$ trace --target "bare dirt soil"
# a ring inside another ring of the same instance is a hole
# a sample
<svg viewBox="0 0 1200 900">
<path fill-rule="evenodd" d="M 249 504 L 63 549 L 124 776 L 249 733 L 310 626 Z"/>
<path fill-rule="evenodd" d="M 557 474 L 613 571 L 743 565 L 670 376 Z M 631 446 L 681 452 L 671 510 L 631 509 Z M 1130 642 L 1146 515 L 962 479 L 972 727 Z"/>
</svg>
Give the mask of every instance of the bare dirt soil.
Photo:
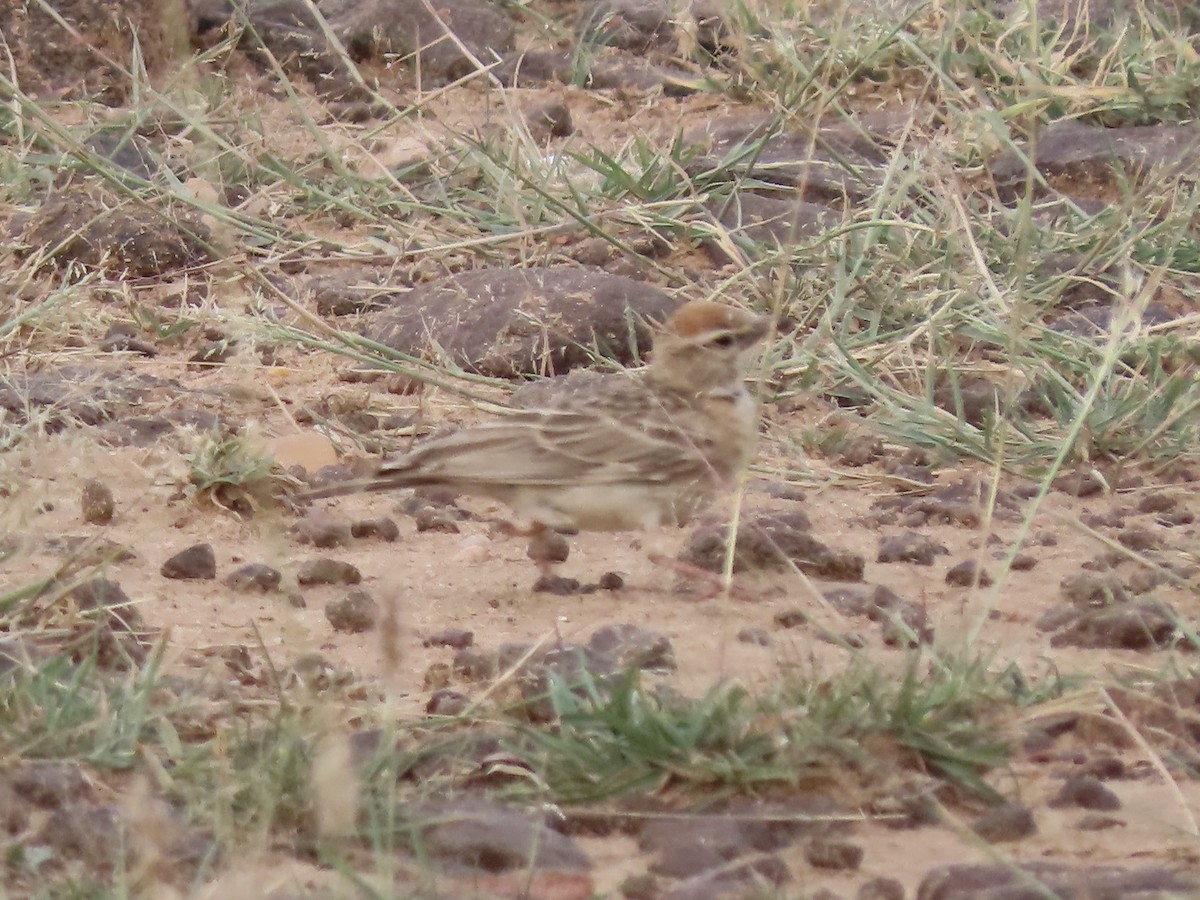
<svg viewBox="0 0 1200 900">
<path fill-rule="evenodd" d="M 882 444 L 861 466 L 839 453 L 800 452 L 810 435 L 854 422 L 828 398 L 765 404 L 762 452 L 739 500 L 740 516 L 803 511 L 820 543 L 865 561 L 861 582 L 833 582 L 792 569 L 768 568 L 735 574 L 730 591 L 675 561 L 690 532 L 575 536 L 561 572 L 586 584 L 618 572 L 621 586 L 564 596 L 531 590 L 537 574 L 522 541 L 494 533 L 501 507 L 465 498 L 447 506 L 413 505 L 407 494 L 348 497 L 296 512 L 273 502 L 243 516 L 190 493 L 188 460 L 210 438 L 186 422 L 216 420 L 240 432 L 248 447 L 308 469 L 404 446 L 414 430 L 469 423 L 483 414 L 445 392 L 388 393 L 382 382 L 348 383 L 346 360 L 266 339 L 243 315 L 257 300 L 243 282 L 222 279 L 220 265 L 206 295 L 188 313 L 204 323 L 178 340 L 151 340 L 156 355 L 98 349 L 113 322 L 129 322 L 128 310 L 157 303 L 179 286 L 111 279 L 80 293 L 24 354 L 4 357 L 5 376 L 15 379 L 77 365 L 88 372 L 153 378 L 117 419 L 173 419 L 169 434 L 135 442 L 107 419 L 28 436 L 0 459 L 1 530 L 17 550 L 0 564 L 8 588 L 45 579 L 71 558 L 62 540 L 117 541 L 133 556 L 104 566 L 103 576 L 119 582 L 165 647 L 164 672 L 236 683 L 229 661 L 244 653 L 253 671 L 324 667 L 364 686 L 346 701 L 345 721 L 386 696 L 395 716 L 422 717 L 434 692 L 449 686 L 475 698 L 486 688 L 449 671 L 455 650 L 425 642 L 446 629 L 468 629 L 478 649 L 493 654 L 504 645 L 580 645 L 602 626 L 629 622 L 667 637 L 678 668 L 659 677 L 690 697 L 729 681 L 761 693 L 793 674 L 836 673 L 864 659 L 903 674 L 912 648 L 862 601 L 856 614 L 833 592 L 891 590 L 908 611 L 904 620 L 937 648 L 964 646 L 1042 680 L 1066 673 L 1137 684 L 1193 666 L 1185 629 L 1154 633 L 1149 617 L 1085 624 L 1064 644 L 1073 616 L 1116 586 L 1130 603 L 1166 603 L 1183 623 L 1196 621 L 1196 488 L 1178 470 L 1107 470 L 1108 488 L 1082 498 L 1066 483 L 1039 500 L 1030 482 L 976 463 L 943 461 Z M 1196 824 L 1200 787 L 1142 737 L 1148 711 L 1089 686 L 1003 725 L 1015 748 L 1009 768 L 988 774 L 992 787 L 1033 811 L 1037 832 L 1013 841 L 983 841 L 969 827 L 985 806 L 966 800 L 941 824 L 905 829 L 867 815 L 875 801 L 900 793 L 896 767 L 881 761 L 879 783 L 847 775 L 838 808 L 865 813 L 847 839 L 864 851 L 859 866 L 823 867 L 798 843 L 778 850 L 794 879 L 783 896 L 853 895 L 872 878 L 896 878 L 911 897 L 931 870 L 952 863 L 1059 864 L 1200 871 Z M 327 120 L 323 134 L 350 166 L 369 176 L 426 154 L 445 135 L 504 129 L 527 108 L 553 100 L 569 106 L 578 143 L 614 147 L 642 138 L 658 145 L 727 113 L 767 113 L 729 100 L 559 86 L 492 91 L 476 81 L 427 103 L 420 118 L 383 127 L 363 152 L 362 125 Z M 613 897 L 657 858 L 628 833 L 575 838 L 592 862 L 593 894 Z M 223 890 L 298 891 L 331 879 L 329 870 L 281 851 L 224 871 Z M 296 105 L 268 94 L 266 78 L 256 68 L 234 62 L 238 106 L 271 123 L 280 156 L 301 155 Z M 1119 801 L 1102 822 L 1094 808 L 1052 802 L 1069 776 L 1099 771 L 1097 761 L 1113 760 L 1104 781 Z M 323 549 L 297 535 L 297 523 L 320 512 L 330 531 L 386 516 L 399 528 L 395 538 L 353 537 Z M 327 435 L 307 412 L 340 403 L 400 423 L 389 432 Z M 379 616 L 368 630 L 350 633 L 332 627 L 326 608 L 358 589 L 374 598 Z M 161 573 L 166 560 L 198 543 L 212 545 L 216 577 L 168 578 Z M 693 246 L 673 249 L 656 266 L 688 270 L 709 287 L 722 275 L 712 256 Z M 299 584 L 298 573 L 318 556 L 350 563 L 362 576 L 357 584 Z M 281 572 L 279 587 L 264 593 L 234 590 L 225 578 L 250 562 Z M 92 479 L 111 490 L 115 514 L 103 524 L 85 522 L 80 500 Z M 313 256 L 292 262 L 281 278 L 354 274 L 357 264 Z M 584 234 L 548 235 L 531 262 L 565 262 Z M 929 561 L 878 561 L 885 543 L 912 534 Z M 997 580 L 993 583 L 948 584 L 947 572 L 968 560 Z M 238 347 L 220 364 L 196 364 L 196 352 L 231 337 Z M 308 222 L 346 244 L 370 239 L 369 229 Z M 616 268 L 660 287 L 669 286 L 655 269 L 637 261 Z M 932 511 L 888 505 L 904 497 L 932 499 Z M 930 476 L 928 485 L 895 468 L 902 459 Z M 1141 567 L 1121 549 L 1154 556 L 1157 570 Z M 210 221 L 217 245 L 238 238 Z M 379 625 L 394 613 L 399 632 Z M 861 99 L 864 113 L 885 103 Z M 321 116 L 318 102 L 300 107 Z"/>
</svg>

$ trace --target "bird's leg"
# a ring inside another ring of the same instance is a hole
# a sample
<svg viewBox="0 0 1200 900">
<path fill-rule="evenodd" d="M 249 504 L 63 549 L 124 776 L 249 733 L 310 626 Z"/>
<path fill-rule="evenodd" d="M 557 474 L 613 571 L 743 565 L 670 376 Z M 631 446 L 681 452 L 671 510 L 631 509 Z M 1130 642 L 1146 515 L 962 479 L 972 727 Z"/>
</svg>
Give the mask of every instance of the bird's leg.
<svg viewBox="0 0 1200 900">
<path fill-rule="evenodd" d="M 489 534 L 510 537 L 527 537 L 529 541 L 526 554 L 538 567 L 540 574 L 533 587 L 534 592 L 548 593 L 564 596 L 579 593 L 581 585 L 578 580 L 557 575 L 554 570 L 555 564 L 566 561 L 569 556 L 570 548 L 564 534 L 575 534 L 575 530 L 560 530 L 536 521 L 526 528 L 520 528 L 505 520 L 492 520 Z"/>
<path fill-rule="evenodd" d="M 564 536 L 557 531 L 541 523 L 533 523 L 525 533 L 529 538 L 527 556 L 537 564 L 543 578 L 553 578 L 553 564 L 565 562 L 569 555 L 569 545 Z"/>
<path fill-rule="evenodd" d="M 755 601 L 761 599 L 735 583 L 727 586 L 722 575 L 676 558 L 672 558 L 660 553 L 651 552 L 646 555 L 652 564 L 669 568 L 677 575 L 687 580 L 696 587 L 695 600 L 712 600 L 728 591 L 729 596 L 740 601 Z"/>
</svg>

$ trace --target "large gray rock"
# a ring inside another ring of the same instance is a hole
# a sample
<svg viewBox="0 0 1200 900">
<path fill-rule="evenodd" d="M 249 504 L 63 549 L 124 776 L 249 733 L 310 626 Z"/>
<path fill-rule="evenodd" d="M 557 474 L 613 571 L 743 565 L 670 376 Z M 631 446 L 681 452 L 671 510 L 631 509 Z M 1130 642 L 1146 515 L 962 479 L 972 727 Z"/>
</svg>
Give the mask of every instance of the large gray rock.
<svg viewBox="0 0 1200 900">
<path fill-rule="evenodd" d="M 1142 126 L 1123 128 L 1105 128 L 1072 120 L 1054 123 L 1041 132 L 1034 141 L 1021 148 L 1021 152 L 1006 151 L 991 162 L 990 169 L 999 196 L 1006 202 L 1014 201 L 1024 194 L 1028 173 L 1027 156 L 1052 188 L 1073 198 L 1109 197 L 1121 178 L 1132 177 L 1137 183 L 1145 183 L 1153 178 L 1166 181 L 1193 174 L 1200 168 L 1200 123 Z"/>
<path fill-rule="evenodd" d="M 429 356 L 435 347 L 463 368 L 494 377 L 560 374 L 592 362 L 596 353 L 624 364 L 634 362 L 634 348 L 643 353 L 651 344 L 647 321 L 663 321 L 678 305 L 670 295 L 650 285 L 594 269 L 567 267 L 545 268 L 488 268 L 450 276 L 395 297 L 391 308 L 366 315 L 365 336 L 407 354 Z"/>
</svg>

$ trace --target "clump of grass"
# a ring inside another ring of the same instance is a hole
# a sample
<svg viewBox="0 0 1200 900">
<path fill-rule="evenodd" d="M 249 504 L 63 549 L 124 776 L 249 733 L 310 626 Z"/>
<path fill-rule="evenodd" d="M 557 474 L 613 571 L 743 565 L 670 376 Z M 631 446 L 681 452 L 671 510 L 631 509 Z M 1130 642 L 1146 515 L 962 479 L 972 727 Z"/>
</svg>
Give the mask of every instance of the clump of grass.
<svg viewBox="0 0 1200 900">
<path fill-rule="evenodd" d="M 296 484 L 295 479 L 281 472 L 273 459 L 251 445 L 245 437 L 224 435 L 216 432 L 200 434 L 193 450 L 184 456 L 188 471 L 189 490 L 194 498 L 211 502 L 229 511 L 251 514 L 268 504 L 277 502 L 286 495 L 288 488 Z"/>
<path fill-rule="evenodd" d="M 592 802 L 630 793 L 728 794 L 765 792 L 827 779 L 831 772 L 855 772 L 866 781 L 880 777 L 879 767 L 893 766 L 932 773 L 976 796 L 996 797 L 984 776 L 1009 758 L 1008 724 L 1017 706 L 1055 692 L 1053 685 L 1035 690 L 1011 670 L 994 673 L 983 659 L 963 658 L 934 663 L 912 660 L 899 677 L 863 659 L 834 675 L 793 676 L 778 687 L 753 694 L 736 683 L 718 685 L 699 698 L 685 698 L 671 691 L 646 687 L 634 673 L 602 683 L 586 675 L 577 685 L 553 679 L 549 693 L 556 714 L 552 728 L 521 728 L 521 733 L 535 752 L 535 766 L 555 801 Z"/>
</svg>

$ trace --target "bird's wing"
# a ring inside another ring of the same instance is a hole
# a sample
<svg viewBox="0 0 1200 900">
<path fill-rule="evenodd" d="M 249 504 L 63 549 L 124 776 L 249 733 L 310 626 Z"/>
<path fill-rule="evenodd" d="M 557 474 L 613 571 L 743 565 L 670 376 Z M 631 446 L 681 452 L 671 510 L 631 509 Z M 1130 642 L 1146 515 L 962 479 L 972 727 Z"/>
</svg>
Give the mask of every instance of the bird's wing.
<svg viewBox="0 0 1200 900">
<path fill-rule="evenodd" d="M 521 410 L 494 422 L 473 427 L 417 445 L 411 453 L 382 465 L 377 476 L 411 484 L 453 482 L 482 485 L 613 484 L 633 481 L 670 481 L 681 478 L 701 478 L 706 470 L 702 449 L 696 445 L 696 436 L 659 412 L 653 424 L 647 417 L 603 417 L 598 410 L 551 409 Z"/>
</svg>

